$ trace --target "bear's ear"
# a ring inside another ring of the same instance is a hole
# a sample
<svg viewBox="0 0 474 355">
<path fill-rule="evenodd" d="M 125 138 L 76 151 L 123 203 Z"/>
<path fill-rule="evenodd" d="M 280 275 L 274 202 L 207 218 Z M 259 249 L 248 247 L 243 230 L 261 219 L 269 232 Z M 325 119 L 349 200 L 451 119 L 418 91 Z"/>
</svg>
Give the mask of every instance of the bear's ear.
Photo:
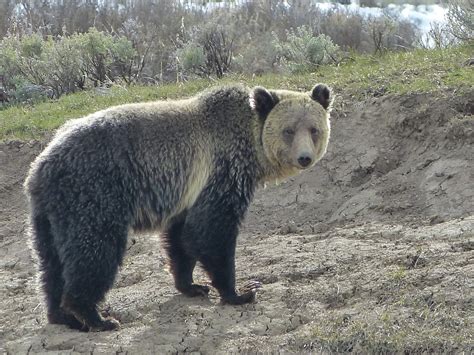
<svg viewBox="0 0 474 355">
<path fill-rule="evenodd" d="M 312 89 L 310 94 L 311 98 L 321 104 L 326 111 L 330 107 L 332 103 L 332 97 L 330 89 L 324 84 L 317 84 Z"/>
<path fill-rule="evenodd" d="M 250 94 L 249 100 L 250 106 L 254 111 L 258 113 L 260 117 L 265 118 L 268 114 L 274 107 L 277 103 L 275 99 L 269 91 L 263 87 L 258 86 L 254 88 Z"/>
</svg>

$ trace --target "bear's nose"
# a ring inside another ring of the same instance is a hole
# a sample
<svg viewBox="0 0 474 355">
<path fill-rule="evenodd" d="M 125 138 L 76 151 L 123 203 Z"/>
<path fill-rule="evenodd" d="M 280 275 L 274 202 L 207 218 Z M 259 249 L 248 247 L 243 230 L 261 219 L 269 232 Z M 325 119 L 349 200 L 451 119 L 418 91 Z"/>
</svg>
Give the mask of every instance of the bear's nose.
<svg viewBox="0 0 474 355">
<path fill-rule="evenodd" d="M 298 162 L 300 165 L 300 166 L 304 168 L 310 165 L 312 161 L 311 157 L 308 155 L 303 155 L 298 158 Z"/>
</svg>

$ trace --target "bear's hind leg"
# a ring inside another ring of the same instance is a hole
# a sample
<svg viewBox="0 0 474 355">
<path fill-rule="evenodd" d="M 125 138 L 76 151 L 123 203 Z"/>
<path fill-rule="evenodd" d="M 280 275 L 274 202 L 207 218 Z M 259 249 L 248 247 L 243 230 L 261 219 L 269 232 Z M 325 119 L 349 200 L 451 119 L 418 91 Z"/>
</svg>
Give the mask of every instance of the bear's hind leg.
<svg viewBox="0 0 474 355">
<path fill-rule="evenodd" d="M 46 216 L 34 216 L 31 221 L 33 244 L 39 259 L 40 273 L 42 288 L 46 297 L 47 317 L 50 324 L 64 324 L 74 329 L 81 329 L 82 325 L 75 317 L 70 314 L 65 313 L 60 306 L 64 285 L 64 281 L 62 275 L 63 267 L 59 259 L 56 248 L 53 242 L 53 236 L 51 233 L 51 226 L 49 221 Z"/>
<path fill-rule="evenodd" d="M 175 282 L 175 287 L 182 293 L 190 297 L 205 296 L 209 293 L 209 287 L 201 285 L 194 284 L 192 274 L 197 262 L 196 258 L 192 256 L 192 251 L 187 249 L 183 243 L 182 236 L 182 232 L 185 222 L 186 216 L 186 212 L 183 212 L 170 222 L 170 225 L 165 234 L 163 235 L 167 251 L 169 258 L 170 266 Z"/>
<path fill-rule="evenodd" d="M 71 314 L 84 325 L 83 330 L 90 331 L 97 331 L 114 330 L 119 328 L 119 322 L 111 317 L 105 319 L 99 314 L 97 304 L 104 299 L 106 293 L 112 286 L 125 250 L 127 234 L 126 228 L 114 228 L 109 225 L 102 228 L 102 232 L 93 233 L 89 230 L 81 235 L 69 236 L 69 243 L 65 249 L 62 258 L 64 262 L 64 268 L 63 275 L 65 282 L 61 306 L 65 311 Z"/>
</svg>

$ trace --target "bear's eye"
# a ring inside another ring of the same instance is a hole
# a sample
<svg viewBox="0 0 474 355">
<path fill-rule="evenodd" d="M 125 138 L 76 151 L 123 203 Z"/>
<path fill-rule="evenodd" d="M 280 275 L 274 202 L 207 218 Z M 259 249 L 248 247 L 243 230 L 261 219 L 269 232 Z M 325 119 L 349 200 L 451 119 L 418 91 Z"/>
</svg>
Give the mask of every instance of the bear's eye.
<svg viewBox="0 0 474 355">
<path fill-rule="evenodd" d="M 293 129 L 289 128 L 286 128 L 283 132 L 285 135 L 290 136 L 295 134 L 293 133 L 295 133 Z"/>
<path fill-rule="evenodd" d="M 310 130 L 310 131 L 312 135 L 316 135 L 318 133 L 318 129 L 314 127 L 313 126 Z"/>
</svg>

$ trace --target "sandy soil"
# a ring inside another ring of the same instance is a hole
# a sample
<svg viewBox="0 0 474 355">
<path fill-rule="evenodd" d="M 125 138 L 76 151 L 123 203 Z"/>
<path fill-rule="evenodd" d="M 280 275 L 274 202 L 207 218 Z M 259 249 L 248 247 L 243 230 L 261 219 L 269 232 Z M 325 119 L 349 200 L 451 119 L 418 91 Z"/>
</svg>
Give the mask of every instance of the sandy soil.
<svg viewBox="0 0 474 355">
<path fill-rule="evenodd" d="M 104 310 L 121 320 L 122 328 L 117 332 L 82 333 L 46 323 L 41 297 L 36 288 L 35 269 L 24 233 L 25 203 L 21 188 L 29 163 L 44 148 L 45 142 L 7 142 L 0 145 L 0 353 L 140 353 L 191 352 L 210 353 L 272 351 L 299 352 L 462 352 L 474 352 L 474 159 L 473 92 L 465 95 L 445 93 L 372 98 L 358 105 L 339 97 L 333 116 L 333 132 L 329 151 L 324 160 L 310 171 L 279 185 L 258 192 L 239 239 L 237 255 L 238 284 L 253 278 L 264 283 L 256 303 L 237 307 L 220 305 L 214 289 L 208 299 L 190 299 L 178 294 L 166 269 L 166 260 L 157 235 L 131 236 L 126 259 L 115 285 L 103 305 Z M 208 283 L 204 273 L 198 273 L 197 281 Z"/>
</svg>

